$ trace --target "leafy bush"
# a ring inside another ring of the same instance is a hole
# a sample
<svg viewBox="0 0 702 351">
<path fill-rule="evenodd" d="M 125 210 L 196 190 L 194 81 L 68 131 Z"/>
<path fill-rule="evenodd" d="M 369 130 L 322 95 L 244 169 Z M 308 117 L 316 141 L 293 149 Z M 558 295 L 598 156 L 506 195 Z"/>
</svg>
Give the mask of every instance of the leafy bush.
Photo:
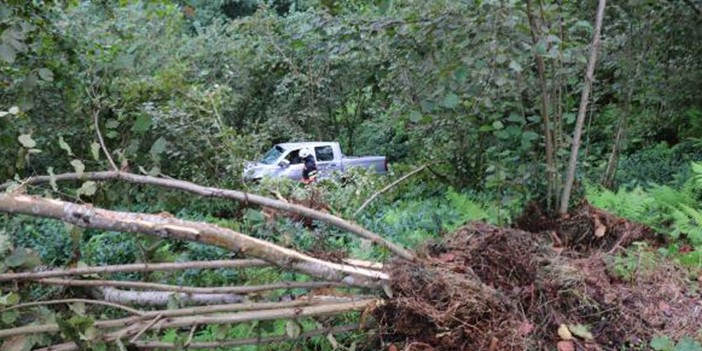
<svg viewBox="0 0 702 351">
<path fill-rule="evenodd" d="M 72 239 L 66 224 L 56 220 L 33 218 L 22 216 L 15 216 L 8 219 L 4 225 L 4 230 L 14 243 L 14 247 L 20 247 L 29 248 L 38 254 L 43 264 L 54 266 L 60 266 L 68 263 L 79 243 Z"/>
</svg>

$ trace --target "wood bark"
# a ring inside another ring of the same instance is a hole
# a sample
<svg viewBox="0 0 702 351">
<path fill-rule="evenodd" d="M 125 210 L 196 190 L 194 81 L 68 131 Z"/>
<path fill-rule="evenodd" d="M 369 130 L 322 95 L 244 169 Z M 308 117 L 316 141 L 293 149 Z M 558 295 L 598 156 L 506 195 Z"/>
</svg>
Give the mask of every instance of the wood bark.
<svg viewBox="0 0 702 351">
<path fill-rule="evenodd" d="M 209 305 L 239 303 L 245 301 L 245 296 L 241 295 L 228 293 L 220 294 L 197 294 L 181 293 L 162 291 L 134 291 L 124 290 L 108 287 L 103 288 L 93 289 L 89 290 L 95 298 L 100 298 L 107 302 L 133 306 L 166 307 L 171 299 L 175 298 L 185 305 Z"/>
<path fill-rule="evenodd" d="M 240 286 L 216 287 L 193 287 L 144 282 L 134 281 L 83 280 L 46 278 L 34 281 L 33 282 L 49 285 L 66 286 L 93 287 L 107 287 L 130 288 L 158 291 L 166 291 L 183 293 L 188 294 L 247 294 L 273 290 L 296 289 L 316 289 L 346 286 L 337 282 L 282 282 L 262 285 Z"/>
<path fill-rule="evenodd" d="M 176 318 L 165 318 L 151 327 L 155 328 L 166 329 L 172 328 L 191 327 L 195 325 L 216 325 L 242 323 L 254 321 L 260 321 L 286 319 L 295 319 L 308 317 L 323 316 L 358 311 L 362 311 L 377 300 L 370 299 L 350 302 L 328 304 L 295 308 L 284 308 L 280 309 L 244 312 L 233 314 L 227 314 L 215 316 L 196 316 Z M 105 341 L 110 342 L 114 342 L 118 339 L 125 343 L 129 342 L 122 338 L 128 338 L 140 332 L 151 320 L 136 323 L 118 332 L 108 334 Z M 70 342 L 39 349 L 36 351 L 70 351 L 77 350 L 78 346 L 74 342 Z"/>
<path fill-rule="evenodd" d="M 576 123 L 565 183 L 563 189 L 559 211 L 560 214 L 565 214 L 568 210 L 571 193 L 574 182 L 581 136 L 586 115 L 590 92 L 594 79 L 594 74 L 600 40 L 600 36 L 602 25 L 606 4 L 606 0 L 599 0 L 594 31 L 587 68 L 584 85 L 581 97 Z"/>
<path fill-rule="evenodd" d="M 232 190 L 201 186 L 187 181 L 160 178 L 115 171 L 107 171 L 105 172 L 86 172 L 82 174 L 72 173 L 57 175 L 53 177 L 47 176 L 38 176 L 27 179 L 23 184 L 31 185 L 51 182 L 52 178 L 56 181 L 83 180 L 103 181 L 112 180 L 121 180 L 136 184 L 151 185 L 180 190 L 207 197 L 224 198 L 276 209 L 287 212 L 299 214 L 303 216 L 325 222 L 348 232 L 353 233 L 386 248 L 403 259 L 412 261 L 416 259 L 413 253 L 355 224 L 338 217 L 303 206 L 277 200 L 258 195 Z M 0 191 L 9 187 L 9 182 L 0 186 Z"/>
<path fill-rule="evenodd" d="M 190 269 L 204 269 L 237 268 L 268 267 L 272 265 L 266 261 L 255 259 L 241 259 L 239 260 L 226 260 L 204 261 L 181 262 L 167 263 L 131 264 L 108 266 L 101 266 L 67 269 L 61 269 L 45 271 L 31 272 L 10 273 L 0 274 L 0 281 L 10 281 L 33 280 L 45 278 L 52 278 L 70 276 L 77 276 L 97 274 L 104 274 L 122 272 L 141 272 L 164 271 L 176 271 Z"/>
<path fill-rule="evenodd" d="M 371 288 L 379 288 L 382 281 L 390 278 L 386 273 L 320 260 L 286 248 L 224 228 L 209 224 L 182 220 L 167 216 L 110 211 L 90 206 L 26 195 L 0 194 L 0 212 L 15 214 L 23 214 L 41 217 L 58 219 L 81 227 L 129 233 L 140 233 L 163 238 L 191 241 L 218 246 L 261 259 L 284 269 L 297 271 L 322 280 L 340 282 L 352 286 Z"/>
<path fill-rule="evenodd" d="M 547 186 L 547 202 L 550 211 L 552 209 L 551 204 L 556 202 L 554 198 L 557 194 L 556 185 L 556 172 L 557 168 L 555 159 L 554 140 L 552 133 L 550 119 L 550 96 L 546 76 L 545 59 L 534 49 L 534 56 L 536 60 L 539 77 L 539 82 L 542 94 L 542 105 L 541 110 L 545 139 L 546 166 Z M 541 24 L 534 17 L 532 10 L 532 0 L 527 0 L 527 15 L 533 43 L 536 47 L 541 40 Z"/>
</svg>

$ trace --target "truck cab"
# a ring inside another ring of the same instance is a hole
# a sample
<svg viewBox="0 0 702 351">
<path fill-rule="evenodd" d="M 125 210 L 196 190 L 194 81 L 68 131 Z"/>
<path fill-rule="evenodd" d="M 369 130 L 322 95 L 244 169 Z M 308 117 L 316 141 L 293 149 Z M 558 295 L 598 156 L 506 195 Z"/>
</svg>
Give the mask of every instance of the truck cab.
<svg viewBox="0 0 702 351">
<path fill-rule="evenodd" d="M 343 173 L 351 167 L 373 168 L 379 174 L 387 174 L 387 165 L 386 158 L 382 156 L 349 157 L 342 154 L 338 142 L 298 142 L 277 144 L 265 154 L 259 162 L 245 165 L 244 175 L 246 179 L 259 179 L 265 176 L 285 177 L 297 180 L 302 179 L 303 161 L 299 154 L 300 150 L 309 147 L 316 162 L 320 178 L 327 177 L 335 171 Z"/>
</svg>

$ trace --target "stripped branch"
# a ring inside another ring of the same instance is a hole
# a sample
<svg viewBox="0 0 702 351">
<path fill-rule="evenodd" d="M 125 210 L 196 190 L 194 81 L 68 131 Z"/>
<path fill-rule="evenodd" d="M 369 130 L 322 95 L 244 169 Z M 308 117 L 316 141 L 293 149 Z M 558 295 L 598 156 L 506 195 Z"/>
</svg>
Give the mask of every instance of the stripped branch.
<svg viewBox="0 0 702 351">
<path fill-rule="evenodd" d="M 358 209 L 354 214 L 354 218 L 360 213 L 378 196 L 388 191 L 400 183 L 407 179 L 413 175 L 418 173 L 428 167 L 430 165 L 423 165 L 408 173 L 393 182 L 379 191 L 375 193 L 364 202 Z"/>
<path fill-rule="evenodd" d="M 316 329 L 301 333 L 297 338 L 293 338 L 287 335 L 283 335 L 257 338 L 253 338 L 230 340 L 211 342 L 190 343 L 186 348 L 193 349 L 203 349 L 229 347 L 233 347 L 249 345 L 256 345 L 270 343 L 275 343 L 298 340 L 319 336 L 331 334 L 337 334 L 360 329 L 359 325 L 350 325 L 331 328 Z M 141 349 L 176 349 L 177 345 L 165 342 L 135 342 L 134 345 Z"/>
<path fill-rule="evenodd" d="M 293 319 L 309 317 L 332 315 L 337 314 L 363 310 L 370 304 L 377 301 L 372 299 L 351 302 L 294 308 L 289 308 L 270 310 L 243 312 L 235 314 L 212 316 L 197 316 L 177 318 L 164 318 L 161 323 L 156 324 L 160 329 L 190 327 L 197 325 L 215 325 L 241 323 L 256 321 L 261 321 L 285 319 Z M 118 332 L 107 335 L 105 339 L 106 342 L 113 342 L 118 339 L 129 337 L 139 332 L 149 321 L 136 323 L 127 328 L 123 329 Z M 36 351 L 72 351 L 78 349 L 78 345 L 72 342 L 50 346 L 45 348 L 39 349 Z"/>
<path fill-rule="evenodd" d="M 57 304 L 80 303 L 100 305 L 121 309 L 136 315 L 143 315 L 144 312 L 116 303 L 104 301 L 85 299 L 81 299 L 75 298 L 73 299 L 67 299 L 46 301 L 42 301 L 26 303 L 21 304 L 13 306 L 0 310 L 0 313 L 11 310 L 31 307 L 49 305 Z"/>
<path fill-rule="evenodd" d="M 135 306 L 166 307 L 171 300 L 175 298 L 179 302 L 184 305 L 211 305 L 240 303 L 245 301 L 245 296 L 234 294 L 191 294 L 160 291 L 134 291 L 124 290 L 108 287 L 103 288 L 89 290 L 93 296 L 108 302 L 126 305 Z"/>
<path fill-rule="evenodd" d="M 81 174 L 73 173 L 60 174 L 53 177 L 54 181 L 83 180 L 103 181 L 112 180 L 121 180 L 136 184 L 153 185 L 172 189 L 176 189 L 207 197 L 214 197 L 230 199 L 238 201 L 277 209 L 283 211 L 297 214 L 328 223 L 341 229 L 360 236 L 386 248 L 397 255 L 407 260 L 415 260 L 415 254 L 355 224 L 333 215 L 315 210 L 307 207 L 277 200 L 254 194 L 249 194 L 245 192 L 201 186 L 187 181 L 160 178 L 116 171 L 107 171 L 105 172 L 86 172 Z M 28 179 L 23 184 L 32 185 L 36 184 L 49 183 L 52 177 L 46 176 L 36 176 Z M 0 191 L 6 189 L 10 183 L 0 185 Z"/>
<path fill-rule="evenodd" d="M 69 276 L 77 276 L 95 274 L 104 274 L 122 272 L 141 272 L 164 271 L 176 271 L 190 269 L 204 269 L 237 268 L 266 267 L 271 265 L 263 260 L 253 259 L 242 259 L 240 260 L 226 260 L 204 261 L 146 264 L 131 264 L 77 268 L 62 270 L 55 270 L 35 272 L 10 273 L 0 274 L 0 281 L 10 281 L 31 280 Z"/>
<path fill-rule="evenodd" d="M 266 302 L 260 303 L 248 302 L 207 306 L 202 306 L 187 308 L 158 311 L 145 311 L 142 315 L 118 319 L 99 321 L 95 322 L 94 326 L 99 329 L 111 329 L 123 327 L 139 322 L 151 320 L 157 316 L 162 314 L 162 318 L 169 318 L 211 314 L 216 313 L 250 311 L 258 311 L 272 309 L 292 308 L 342 302 L 349 302 L 349 299 L 343 298 L 329 299 L 314 297 L 311 299 L 303 299 L 286 302 Z M 58 324 L 45 324 L 43 325 L 34 325 L 0 330 L 0 339 L 6 338 L 19 335 L 42 333 L 55 333 L 60 331 Z"/>
<path fill-rule="evenodd" d="M 99 121 L 100 109 L 97 109 L 94 113 L 94 125 L 96 132 L 101 148 L 107 159 L 111 167 L 115 171 L 119 171 L 119 170 L 111 156 L 110 152 L 107 148 L 101 133 L 100 130 Z"/>
<path fill-rule="evenodd" d="M 111 211 L 68 202 L 25 195 L 0 194 L 0 212 L 15 214 L 23 214 L 41 217 L 58 219 L 81 227 L 129 233 L 140 233 L 163 238 L 191 241 L 218 246 L 264 260 L 281 268 L 300 272 L 323 280 L 339 282 L 352 286 L 372 288 L 379 288 L 381 280 L 388 280 L 389 276 L 386 273 L 320 260 L 289 249 L 224 228 L 210 224 L 183 220 L 167 216 Z"/>
<path fill-rule="evenodd" d="M 304 289 L 315 289 L 345 286 L 337 282 L 283 282 L 261 285 L 222 287 L 192 287 L 133 281 L 84 280 L 60 279 L 47 278 L 35 281 L 37 283 L 49 285 L 90 287 L 114 287 L 143 289 L 159 291 L 167 291 L 191 294 L 246 294 L 272 290 L 293 289 L 297 288 Z"/>
</svg>

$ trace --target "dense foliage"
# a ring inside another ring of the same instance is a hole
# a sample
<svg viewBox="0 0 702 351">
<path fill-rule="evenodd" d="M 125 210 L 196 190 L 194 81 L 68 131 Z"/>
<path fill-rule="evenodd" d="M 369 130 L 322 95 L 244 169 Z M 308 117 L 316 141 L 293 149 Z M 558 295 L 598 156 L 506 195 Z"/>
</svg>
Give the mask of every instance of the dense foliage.
<svg viewBox="0 0 702 351">
<path fill-rule="evenodd" d="M 0 183 L 36 175 L 105 170 L 110 167 L 96 133 L 100 133 L 117 167 L 131 172 L 189 180 L 197 183 L 326 204 L 329 211 L 407 247 L 416 247 L 474 220 L 508 226 L 530 200 L 555 208 L 569 154 L 593 31 L 595 2 L 536 0 L 367 0 L 154 0 L 88 1 L 10 0 L 0 3 Z M 650 226 L 672 238 L 664 253 L 694 269 L 702 267 L 702 20 L 700 1 L 636 1 L 608 3 L 599 58 L 579 158 L 575 204 L 586 196 L 593 205 Z M 177 217 L 211 222 L 305 252 L 343 251 L 357 259 L 386 260 L 390 253 L 321 223 L 305 224 L 288 217 L 221 200 L 204 202 L 173 191 L 117 183 L 71 182 L 24 189 L 29 192 L 133 212 L 170 213 Z M 53 221 L 0 214 L 0 271 L 36 267 L 225 259 L 239 257 L 224 250 L 197 244 L 81 229 Z M 274 143 L 305 140 L 338 140 L 346 154 L 380 154 L 391 159 L 391 175 L 382 178 L 361 170 L 307 187 L 289 180 L 265 179 L 256 185 L 241 181 L 243 162 L 256 159 Z M 150 279 L 177 285 L 206 286 L 272 282 L 287 274 L 264 268 L 243 272 L 239 270 L 189 271 L 148 277 L 135 273 L 113 275 L 126 280 Z M 202 329 L 194 339 L 202 341 L 281 333 L 285 322 Z M 432 166 L 382 196 L 358 216 L 354 214 L 365 199 L 401 175 L 424 163 Z M 547 185 L 545 116 L 553 139 L 557 191 L 551 195 Z M 60 288 L 36 288 L 31 298 L 62 296 Z M 168 332 L 162 341 L 183 343 L 187 335 Z M 309 349 L 330 349 L 330 341 L 314 339 Z M 18 324 L 15 314 L 2 318 L 2 328 Z M 356 335 L 343 340 L 347 347 L 361 338 Z M 608 165 L 617 173 L 606 182 Z M 287 280 L 307 280 L 293 273 Z"/>
</svg>

